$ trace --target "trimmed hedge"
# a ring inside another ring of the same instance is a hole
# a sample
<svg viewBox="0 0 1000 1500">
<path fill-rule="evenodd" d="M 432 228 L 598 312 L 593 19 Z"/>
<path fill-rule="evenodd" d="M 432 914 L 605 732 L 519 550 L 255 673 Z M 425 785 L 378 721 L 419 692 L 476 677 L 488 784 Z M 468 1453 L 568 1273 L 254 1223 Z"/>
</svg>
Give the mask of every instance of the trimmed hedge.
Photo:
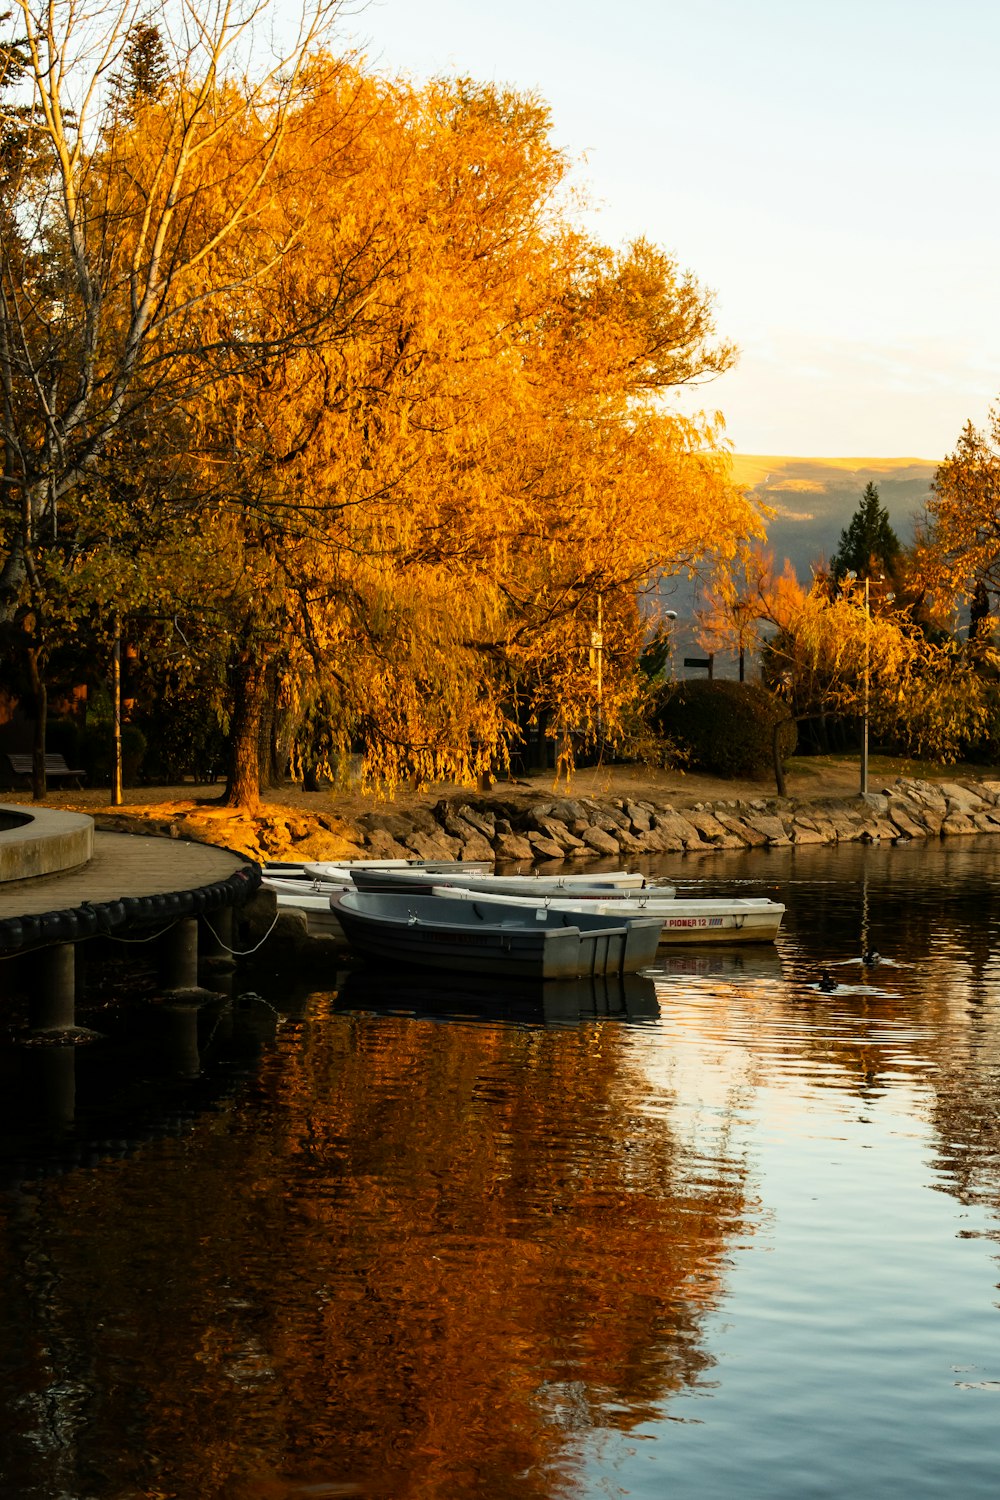
<svg viewBox="0 0 1000 1500">
<path fill-rule="evenodd" d="M 665 684 L 651 703 L 650 723 L 657 735 L 670 740 L 684 752 L 689 767 L 726 778 L 764 780 L 774 773 L 773 739 L 775 726 L 779 723 L 779 751 L 783 763 L 795 750 L 798 732 L 785 704 L 757 683 L 700 679 Z"/>
</svg>

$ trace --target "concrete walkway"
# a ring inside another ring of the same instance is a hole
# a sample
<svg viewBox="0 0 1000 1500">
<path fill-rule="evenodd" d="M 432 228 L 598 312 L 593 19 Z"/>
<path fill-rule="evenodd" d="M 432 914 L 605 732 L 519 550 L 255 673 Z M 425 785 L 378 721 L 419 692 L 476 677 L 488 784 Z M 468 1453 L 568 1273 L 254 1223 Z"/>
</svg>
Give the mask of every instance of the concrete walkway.
<svg viewBox="0 0 1000 1500">
<path fill-rule="evenodd" d="M 94 835 L 92 860 L 72 870 L 0 885 L 0 920 L 76 908 L 85 902 L 96 904 L 131 897 L 143 897 L 197 889 L 224 880 L 249 863 L 245 858 L 222 848 L 181 840 L 97 831 Z"/>
</svg>

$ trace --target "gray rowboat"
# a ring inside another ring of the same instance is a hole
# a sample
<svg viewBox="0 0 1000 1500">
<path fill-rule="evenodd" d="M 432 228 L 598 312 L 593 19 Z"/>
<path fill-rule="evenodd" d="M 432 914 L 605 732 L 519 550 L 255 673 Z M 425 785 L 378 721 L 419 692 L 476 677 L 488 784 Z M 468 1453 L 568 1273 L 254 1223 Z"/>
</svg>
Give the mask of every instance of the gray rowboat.
<svg viewBox="0 0 1000 1500">
<path fill-rule="evenodd" d="M 331 906 L 355 952 L 383 962 L 490 975 L 500 978 L 550 979 L 635 972 L 655 960 L 662 924 L 658 917 L 622 917 L 511 906 L 416 893 L 402 895 L 353 891 L 331 898 Z"/>
</svg>

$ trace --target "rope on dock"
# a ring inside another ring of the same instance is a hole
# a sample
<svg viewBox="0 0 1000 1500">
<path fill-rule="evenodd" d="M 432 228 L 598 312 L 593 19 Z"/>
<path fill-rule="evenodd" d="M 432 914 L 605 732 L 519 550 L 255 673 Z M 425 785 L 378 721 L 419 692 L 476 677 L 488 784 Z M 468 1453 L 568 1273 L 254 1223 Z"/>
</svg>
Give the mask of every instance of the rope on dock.
<svg viewBox="0 0 1000 1500">
<path fill-rule="evenodd" d="M 281 914 L 280 908 L 276 913 L 274 918 L 264 935 L 257 944 L 247 950 L 238 950 L 229 946 L 216 931 L 205 915 L 200 916 L 202 921 L 222 948 L 233 957 L 240 957 L 252 955 L 261 948 L 273 931 Z"/>
</svg>

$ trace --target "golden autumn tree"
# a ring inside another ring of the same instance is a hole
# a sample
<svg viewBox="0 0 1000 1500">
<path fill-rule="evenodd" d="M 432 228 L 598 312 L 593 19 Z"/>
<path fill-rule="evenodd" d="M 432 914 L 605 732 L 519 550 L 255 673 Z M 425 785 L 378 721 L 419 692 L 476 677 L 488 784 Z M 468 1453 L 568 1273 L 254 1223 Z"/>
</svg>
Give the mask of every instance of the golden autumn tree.
<svg viewBox="0 0 1000 1500">
<path fill-rule="evenodd" d="M 218 322 L 271 330 L 260 342 L 278 348 L 274 324 L 304 318 L 313 331 L 259 367 L 219 372 L 192 414 L 192 455 L 243 574 L 251 552 L 263 573 L 251 589 L 236 683 L 230 796 L 244 804 L 257 796 L 258 730 L 266 661 L 281 658 L 288 698 L 323 718 L 329 743 L 363 743 L 373 777 L 470 775 L 506 750 L 524 711 L 594 728 L 595 700 L 586 662 L 597 603 L 620 628 L 618 653 L 611 652 L 603 709 L 605 726 L 614 727 L 633 678 L 639 638 L 635 598 L 657 575 L 709 554 L 724 559 L 756 517 L 729 482 L 712 427 L 667 416 L 659 400 L 666 389 L 727 367 L 733 351 L 713 343 L 709 300 L 667 257 L 642 242 L 614 254 L 575 232 L 557 200 L 567 164 L 550 143 L 547 113 L 537 100 L 460 80 L 416 89 L 317 58 L 308 97 L 287 134 L 277 207 L 309 199 L 294 249 L 245 301 L 212 304 L 212 336 L 224 343 Z"/>
<path fill-rule="evenodd" d="M 935 566 L 938 589 L 952 604 L 956 595 L 972 598 L 978 589 L 990 592 L 1000 592 L 1000 407 L 992 408 L 987 432 L 966 423 L 954 451 L 937 468 L 927 509 L 926 558 Z"/>
<path fill-rule="evenodd" d="M 761 543 L 755 543 L 743 551 L 731 567 L 718 573 L 704 593 L 702 605 L 697 612 L 699 642 L 708 652 L 731 650 L 738 655 L 740 681 L 745 680 L 745 657 L 759 646 L 766 622 L 780 609 L 781 594 L 791 591 L 798 594 L 799 586 L 790 563 L 786 560 L 783 574 L 776 573 L 773 553 Z"/>
<path fill-rule="evenodd" d="M 772 597 L 766 618 L 775 630 L 767 645 L 767 675 L 786 695 L 794 718 L 808 718 L 831 712 L 854 716 L 866 711 L 876 734 L 896 744 L 904 753 L 946 762 L 955 760 L 987 731 L 993 712 L 991 685 L 981 672 L 982 657 L 970 655 L 956 639 L 933 642 L 913 620 L 911 606 L 874 590 L 851 584 L 831 594 L 821 581 L 806 592 L 786 579 Z"/>
<path fill-rule="evenodd" d="M 848 577 L 838 586 L 820 569 L 807 590 L 800 585 L 788 560 L 780 574 L 768 549 L 755 547 L 708 592 L 700 620 L 705 644 L 760 643 L 764 681 L 787 702 L 790 720 L 819 722 L 824 740 L 828 718 L 856 718 L 866 713 L 875 733 L 905 753 L 942 761 L 954 761 L 988 732 L 995 705 L 992 678 L 997 658 L 986 642 L 972 650 L 948 631 L 933 628 L 926 606 L 928 563 L 919 555 L 899 563 L 897 593 L 886 579 L 864 581 Z M 775 767 L 780 791 L 784 781 L 776 758 Z"/>
<path fill-rule="evenodd" d="M 88 13 L 68 1 L 15 0 L 7 19 L 7 57 L 16 56 L 14 105 L 4 114 L 7 137 L 15 130 L 20 149 L 7 153 L 0 208 L 0 415 L 4 480 L 0 504 L 0 609 L 14 648 L 28 655 L 36 698 L 35 795 L 44 795 L 44 659 L 54 640 L 51 590 L 62 563 L 73 560 L 77 505 L 102 456 L 155 393 L 161 401 L 181 399 L 173 353 L 188 345 L 196 326 L 194 315 L 220 288 L 205 274 L 212 251 L 250 222 L 281 142 L 287 111 L 300 90 L 300 62 L 330 17 L 326 0 L 304 17 L 291 54 L 246 83 L 246 50 L 267 5 L 242 10 L 218 0 L 154 40 L 136 5 L 118 2 Z M 212 218 L 208 236 L 198 238 L 199 199 L 208 185 L 203 166 L 219 138 L 234 131 L 253 144 L 226 219 Z M 143 138 L 141 170 L 127 144 Z M 246 262 L 241 275 L 251 281 L 260 268 Z M 239 87 L 225 82 L 228 67 L 242 79 Z"/>
<path fill-rule="evenodd" d="M 130 57 L 129 82 L 86 165 L 94 222 L 108 224 L 113 289 L 101 309 L 110 351 L 132 347 L 135 289 L 156 309 L 122 387 L 121 406 L 58 491 L 58 538 L 47 538 L 45 599 L 57 592 L 98 619 L 103 588 L 150 641 L 197 645 L 206 700 L 230 734 L 229 799 L 251 807 L 259 796 L 263 727 L 277 700 L 300 727 L 303 755 L 361 745 L 371 777 L 470 775 L 506 754 L 526 716 L 588 734 L 613 734 L 632 690 L 641 629 L 636 599 L 661 575 L 711 558 L 723 566 L 758 519 L 729 479 L 714 425 L 671 416 L 663 395 L 728 367 L 733 350 L 714 341 L 709 298 L 661 252 L 642 241 L 615 252 L 578 233 L 561 198 L 568 164 L 550 140 L 548 112 L 536 98 L 460 80 L 416 88 L 321 55 L 297 60 L 295 95 L 165 67 L 147 31 Z M 598 611 L 609 627 L 601 696 L 586 665 Z"/>
</svg>

